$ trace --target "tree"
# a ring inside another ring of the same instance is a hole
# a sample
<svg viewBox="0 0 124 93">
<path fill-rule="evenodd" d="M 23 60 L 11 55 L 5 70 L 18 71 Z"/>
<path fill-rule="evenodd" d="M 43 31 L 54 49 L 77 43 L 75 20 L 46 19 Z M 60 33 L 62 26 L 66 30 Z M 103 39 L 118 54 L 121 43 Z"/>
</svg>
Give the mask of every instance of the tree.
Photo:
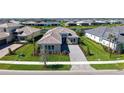
<svg viewBox="0 0 124 93">
<path fill-rule="evenodd" d="M 35 54 L 35 42 L 34 35 L 34 31 L 32 35 L 33 45 L 33 57 Z"/>
<path fill-rule="evenodd" d="M 47 63 L 47 51 L 46 51 L 42 49 L 41 50 L 41 58 L 44 63 L 45 68 L 47 66 L 46 61 Z"/>
<path fill-rule="evenodd" d="M 113 33 L 109 33 L 108 37 L 109 41 L 109 43 L 108 50 L 110 54 L 109 56 L 110 58 L 112 54 L 111 43 L 115 43 L 116 41 L 116 37 Z"/>
<path fill-rule="evenodd" d="M 14 55 L 16 53 L 10 49 L 12 48 L 8 48 L 9 53 L 10 55 Z"/>
</svg>

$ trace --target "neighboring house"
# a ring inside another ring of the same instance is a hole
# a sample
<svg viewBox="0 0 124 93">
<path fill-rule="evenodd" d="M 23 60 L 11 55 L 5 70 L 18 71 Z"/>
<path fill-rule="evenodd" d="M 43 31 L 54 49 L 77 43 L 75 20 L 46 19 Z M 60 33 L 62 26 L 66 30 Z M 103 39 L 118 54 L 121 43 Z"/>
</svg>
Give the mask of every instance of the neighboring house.
<svg viewBox="0 0 124 93">
<path fill-rule="evenodd" d="M 0 45 L 7 44 L 9 40 L 9 36 L 10 34 L 6 32 L 4 32 L 4 29 L 0 29 Z"/>
<path fill-rule="evenodd" d="M 21 24 L 21 22 L 16 20 L 11 20 L 9 21 L 10 23 Z"/>
<path fill-rule="evenodd" d="M 36 26 L 60 26 L 60 23 L 58 22 L 41 22 L 36 24 L 38 25 Z"/>
<path fill-rule="evenodd" d="M 109 24 L 121 24 L 122 22 L 118 20 L 108 20 Z"/>
<path fill-rule="evenodd" d="M 91 24 L 92 25 L 98 25 L 109 24 L 109 22 L 104 20 L 93 20 Z"/>
<path fill-rule="evenodd" d="M 31 27 L 27 26 L 23 27 L 18 29 L 17 28 L 15 32 L 16 32 L 18 40 L 20 41 L 24 41 L 31 40 L 31 39 L 41 35 L 42 33 L 41 34 L 41 29 Z"/>
<path fill-rule="evenodd" d="M 4 24 L 0 24 L 0 29 L 1 29 L 5 30 L 3 31 L 9 33 L 8 42 L 10 42 L 14 40 L 15 38 L 15 37 L 14 33 L 16 29 L 21 27 L 24 26 L 19 24 L 13 23 L 2 23 Z"/>
<path fill-rule="evenodd" d="M 34 21 L 26 21 L 21 23 L 25 26 L 37 26 L 38 23 Z"/>
<path fill-rule="evenodd" d="M 98 43 L 99 43 L 105 46 L 109 47 L 114 50 L 120 50 L 121 47 L 121 51 L 124 51 L 124 26 L 118 26 L 116 27 L 110 27 L 112 28 L 106 27 L 99 27 L 94 29 L 86 30 L 85 31 L 85 36 L 97 42 Z M 113 37 L 110 37 L 111 36 Z"/>
<path fill-rule="evenodd" d="M 28 26 L 60 26 L 60 23 L 58 22 L 41 22 L 29 21 L 25 21 L 27 22 L 22 22 L 23 25 Z"/>
<path fill-rule="evenodd" d="M 68 45 L 69 44 L 78 44 L 79 38 L 75 32 L 74 31 L 67 28 L 59 27 L 55 27 L 57 28 L 54 28 L 50 30 L 47 31 L 41 39 L 37 42 L 40 47 L 42 52 L 55 53 L 60 53 L 65 50 L 66 50 L 64 46 Z"/>
<path fill-rule="evenodd" d="M 68 22 L 67 23 L 66 21 L 65 26 L 77 26 L 76 22 L 70 21 Z"/>
<path fill-rule="evenodd" d="M 77 25 L 82 26 L 88 26 L 93 25 L 97 25 L 110 24 L 109 21 L 105 20 L 81 20 L 83 21 L 79 21 L 78 20 Z"/>
<path fill-rule="evenodd" d="M 77 25 L 82 26 L 90 26 L 92 22 L 92 20 L 82 20 L 84 21 L 79 21 L 78 20 Z"/>
</svg>

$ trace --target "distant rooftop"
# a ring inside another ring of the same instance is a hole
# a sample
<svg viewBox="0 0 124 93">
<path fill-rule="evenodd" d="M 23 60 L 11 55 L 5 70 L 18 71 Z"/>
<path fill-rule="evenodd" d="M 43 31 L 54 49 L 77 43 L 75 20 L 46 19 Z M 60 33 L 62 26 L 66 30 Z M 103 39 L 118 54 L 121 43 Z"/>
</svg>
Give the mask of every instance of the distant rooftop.
<svg viewBox="0 0 124 93">
<path fill-rule="evenodd" d="M 21 27 L 22 25 L 21 24 L 13 23 L 2 23 L 4 24 L 0 24 L 1 29 L 2 28 L 15 27 Z"/>
<path fill-rule="evenodd" d="M 17 36 L 27 36 L 32 34 L 36 32 L 42 30 L 40 29 L 27 26 L 23 27 L 18 29 L 17 28 L 15 32 L 20 33 L 22 33 Z"/>
</svg>

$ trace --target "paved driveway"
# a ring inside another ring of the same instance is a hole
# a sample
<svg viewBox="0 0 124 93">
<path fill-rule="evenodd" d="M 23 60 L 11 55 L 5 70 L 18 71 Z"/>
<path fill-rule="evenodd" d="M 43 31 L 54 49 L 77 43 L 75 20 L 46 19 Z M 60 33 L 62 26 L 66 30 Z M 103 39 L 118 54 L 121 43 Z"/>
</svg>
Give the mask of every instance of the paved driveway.
<svg viewBox="0 0 124 93">
<path fill-rule="evenodd" d="M 0 58 L 1 58 L 8 54 L 9 53 L 8 49 L 9 47 L 12 51 L 17 49 L 18 48 L 22 46 L 22 44 L 13 44 L 8 46 L 7 46 L 1 49 L 0 50 Z"/>
<path fill-rule="evenodd" d="M 84 54 L 78 45 L 68 45 L 70 53 L 69 56 L 70 56 L 70 60 L 73 61 L 83 61 L 81 62 L 85 61 L 86 63 L 87 60 Z M 86 65 L 72 65 L 71 71 L 72 70 L 84 70 L 89 71 L 90 69 L 90 71 L 93 70 L 95 70 L 88 64 L 84 64 Z"/>
</svg>

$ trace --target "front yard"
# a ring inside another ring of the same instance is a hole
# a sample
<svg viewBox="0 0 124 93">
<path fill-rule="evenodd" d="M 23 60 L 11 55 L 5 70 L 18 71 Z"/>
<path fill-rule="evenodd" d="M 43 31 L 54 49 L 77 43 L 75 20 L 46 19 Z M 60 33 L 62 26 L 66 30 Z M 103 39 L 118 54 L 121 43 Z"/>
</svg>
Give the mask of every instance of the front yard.
<svg viewBox="0 0 124 93">
<path fill-rule="evenodd" d="M 21 62 L 28 61 L 42 61 L 42 57 L 40 56 L 32 56 L 34 46 L 33 48 L 33 44 L 27 44 L 20 48 L 15 51 L 15 55 L 8 55 L 0 59 L 1 60 L 6 60 L 19 61 L 23 61 Z M 46 67 L 43 65 L 23 65 L 7 64 L 0 64 L 0 69 L 16 70 L 69 70 L 71 67 L 71 65 L 47 65 L 47 67 Z M 47 60 L 50 61 L 70 61 L 70 59 L 68 55 L 55 54 L 53 55 L 47 55 Z M 19 55 L 19 54 L 23 54 L 22 53 L 26 56 L 20 58 Z"/>
<path fill-rule="evenodd" d="M 15 51 L 15 55 L 8 55 L 0 59 L 1 60 L 8 60 L 23 61 L 42 61 L 42 56 L 34 56 L 32 55 L 34 46 L 32 45 L 34 44 L 28 44 L 26 45 L 25 45 L 17 50 Z M 50 61 L 69 61 L 70 59 L 68 55 L 56 54 L 50 54 L 52 55 L 47 55 L 47 60 Z M 19 57 L 20 54 L 24 54 L 24 57 Z"/>
<path fill-rule="evenodd" d="M 112 60 L 123 59 L 124 61 L 124 54 L 119 55 L 115 54 L 111 54 L 113 55 L 110 57 L 108 52 L 107 52 L 103 49 L 102 45 L 99 44 L 91 40 L 84 36 L 83 37 L 82 35 L 81 40 L 83 43 L 83 45 L 81 42 L 80 46 L 83 50 L 83 51 L 87 52 L 88 51 L 87 47 L 88 47 L 90 52 L 91 52 L 91 55 L 86 55 L 87 59 L 87 60 L 92 61 L 99 61 L 97 60 L 105 61 Z M 96 69 L 119 69 L 121 68 L 119 67 L 124 68 L 124 64 L 120 63 L 122 64 L 104 64 L 90 65 Z"/>
</svg>

